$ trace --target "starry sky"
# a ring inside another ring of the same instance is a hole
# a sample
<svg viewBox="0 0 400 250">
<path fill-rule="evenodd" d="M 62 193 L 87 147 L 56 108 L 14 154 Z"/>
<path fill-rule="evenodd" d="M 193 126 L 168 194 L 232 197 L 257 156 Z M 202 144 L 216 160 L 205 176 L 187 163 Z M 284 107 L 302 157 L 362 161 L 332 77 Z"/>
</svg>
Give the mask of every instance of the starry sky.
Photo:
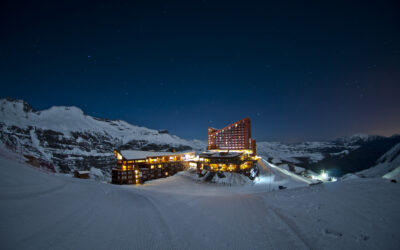
<svg viewBox="0 0 400 250">
<path fill-rule="evenodd" d="M 301 1 L 253 1 L 71 1 L 2 1 L 0 5 L 0 98 L 11 97 L 25 100 L 37 110 L 46 109 L 54 105 L 78 106 L 90 115 L 112 119 L 122 119 L 134 124 L 156 129 L 166 129 L 182 138 L 207 140 L 207 126 L 219 128 L 245 117 L 251 118 L 253 137 L 259 141 L 268 140 L 285 141 L 322 140 L 360 133 L 390 135 L 400 132 L 400 14 L 399 1 L 317 1 L 313 2 Z"/>
</svg>

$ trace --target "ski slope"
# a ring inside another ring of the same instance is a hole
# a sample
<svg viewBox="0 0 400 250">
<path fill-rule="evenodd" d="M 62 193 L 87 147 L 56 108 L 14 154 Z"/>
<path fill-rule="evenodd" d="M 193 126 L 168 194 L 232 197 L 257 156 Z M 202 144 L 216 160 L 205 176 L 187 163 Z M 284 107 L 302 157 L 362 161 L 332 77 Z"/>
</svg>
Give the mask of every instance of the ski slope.
<svg viewBox="0 0 400 250">
<path fill-rule="evenodd" d="M 336 249 L 340 248 L 371 249 L 397 249 L 400 244 L 398 226 L 399 222 L 400 194 L 399 185 L 382 179 L 362 179 L 310 186 L 300 180 L 295 179 L 265 165 L 262 169 L 261 177 L 254 185 L 230 186 L 195 182 L 183 173 L 168 178 L 155 180 L 140 186 L 120 186 L 40 172 L 24 164 L 0 157 L 0 249 Z M 284 183 L 292 189 L 271 191 L 268 186 L 275 186 L 279 183 Z"/>
</svg>

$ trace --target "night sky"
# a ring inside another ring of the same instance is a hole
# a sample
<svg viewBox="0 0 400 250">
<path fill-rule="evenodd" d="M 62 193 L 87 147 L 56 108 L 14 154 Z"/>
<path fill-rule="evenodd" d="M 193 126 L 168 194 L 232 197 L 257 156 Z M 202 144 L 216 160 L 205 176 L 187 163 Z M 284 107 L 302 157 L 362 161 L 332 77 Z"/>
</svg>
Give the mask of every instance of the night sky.
<svg viewBox="0 0 400 250">
<path fill-rule="evenodd" d="M 122 119 L 134 124 L 156 129 L 167 129 L 172 133 L 187 139 L 207 139 L 207 126 L 219 128 L 245 117 L 251 117 L 254 138 L 259 141 L 266 140 L 292 141 L 329 139 L 356 133 L 391 135 L 400 131 L 400 5 L 398 1 L 353 2 L 319 1 L 311 3 L 278 1 L 274 3 L 221 1 L 140 1 L 98 1 L 26 1 L 2 1 L 0 7 L 0 98 L 9 97 L 27 100 L 37 111 L 55 105 L 78 106 L 90 115 L 113 119 Z"/>
</svg>

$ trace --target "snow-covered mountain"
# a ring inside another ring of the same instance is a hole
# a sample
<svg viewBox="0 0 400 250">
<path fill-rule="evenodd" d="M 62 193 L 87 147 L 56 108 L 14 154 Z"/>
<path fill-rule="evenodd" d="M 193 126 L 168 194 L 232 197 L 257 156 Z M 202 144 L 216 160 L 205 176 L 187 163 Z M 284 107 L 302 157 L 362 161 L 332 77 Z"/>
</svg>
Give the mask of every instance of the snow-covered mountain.
<svg viewBox="0 0 400 250">
<path fill-rule="evenodd" d="M 206 143 L 198 140 L 189 141 L 170 134 L 166 131 L 160 131 L 133 125 L 121 120 L 111 120 L 93 117 L 85 114 L 82 110 L 76 107 L 68 107 L 60 106 L 41 111 L 35 111 L 26 101 L 7 98 L 0 100 L 0 142 L 4 148 L 25 156 L 30 162 L 42 165 L 54 166 L 55 170 L 64 173 L 68 173 L 76 169 L 83 169 L 88 170 L 92 167 L 102 169 L 106 174 L 114 164 L 113 150 L 116 148 L 129 149 L 165 151 L 202 150 L 206 148 Z"/>
<path fill-rule="evenodd" d="M 364 177 L 383 177 L 383 178 L 400 180 L 400 142 L 392 148 L 378 159 L 375 166 L 371 168 L 356 173 L 357 176 Z"/>
<path fill-rule="evenodd" d="M 88 170 L 92 168 L 95 173 L 99 168 L 106 174 L 110 173 L 110 168 L 114 165 L 113 148 L 155 151 L 169 151 L 173 149 L 177 151 L 190 150 L 202 151 L 207 147 L 206 142 L 197 140 L 188 141 L 166 132 L 133 125 L 121 120 L 111 120 L 93 117 L 85 114 L 82 110 L 76 107 L 54 107 L 41 111 L 36 111 L 27 103 L 21 100 L 7 99 L 0 99 L 0 149 L 5 148 L 21 155 L 32 165 L 46 167 L 62 173 L 68 173 L 74 170 Z M 292 168 L 301 167 L 316 171 L 323 169 L 330 170 L 332 175 L 339 176 L 343 174 L 357 172 L 375 166 L 377 159 L 400 141 L 400 136 L 385 137 L 359 134 L 348 137 L 343 137 L 335 140 L 318 142 L 285 143 L 277 142 L 257 142 L 257 153 L 273 163 L 288 165 Z"/>
<path fill-rule="evenodd" d="M 325 170 L 330 170 L 331 174 L 338 176 L 347 173 L 357 172 L 375 166 L 378 159 L 395 145 L 400 142 L 400 135 L 394 135 L 390 137 L 386 137 L 374 135 L 357 134 L 352 136 L 339 138 L 335 140 L 316 142 L 285 143 L 277 142 L 257 142 L 257 148 L 258 154 L 265 157 L 269 161 L 278 165 L 292 165 L 316 171 Z"/>
</svg>

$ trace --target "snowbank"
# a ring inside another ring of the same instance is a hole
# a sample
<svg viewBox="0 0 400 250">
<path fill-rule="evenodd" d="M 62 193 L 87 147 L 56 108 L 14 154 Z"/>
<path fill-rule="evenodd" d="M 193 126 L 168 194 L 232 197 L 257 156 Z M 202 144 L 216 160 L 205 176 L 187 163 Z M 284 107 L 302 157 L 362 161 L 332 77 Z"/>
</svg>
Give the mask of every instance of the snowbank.
<svg viewBox="0 0 400 250">
<path fill-rule="evenodd" d="M 197 169 L 191 168 L 189 170 L 180 172 L 176 175 L 179 175 L 187 177 L 197 182 L 204 182 L 223 185 L 232 186 L 254 185 L 254 181 L 251 180 L 246 176 L 242 174 L 235 173 L 231 173 L 227 172 L 222 174 L 221 177 L 217 174 L 210 180 L 207 180 L 208 175 L 207 171 L 203 177 L 199 177 L 196 170 Z"/>
</svg>

